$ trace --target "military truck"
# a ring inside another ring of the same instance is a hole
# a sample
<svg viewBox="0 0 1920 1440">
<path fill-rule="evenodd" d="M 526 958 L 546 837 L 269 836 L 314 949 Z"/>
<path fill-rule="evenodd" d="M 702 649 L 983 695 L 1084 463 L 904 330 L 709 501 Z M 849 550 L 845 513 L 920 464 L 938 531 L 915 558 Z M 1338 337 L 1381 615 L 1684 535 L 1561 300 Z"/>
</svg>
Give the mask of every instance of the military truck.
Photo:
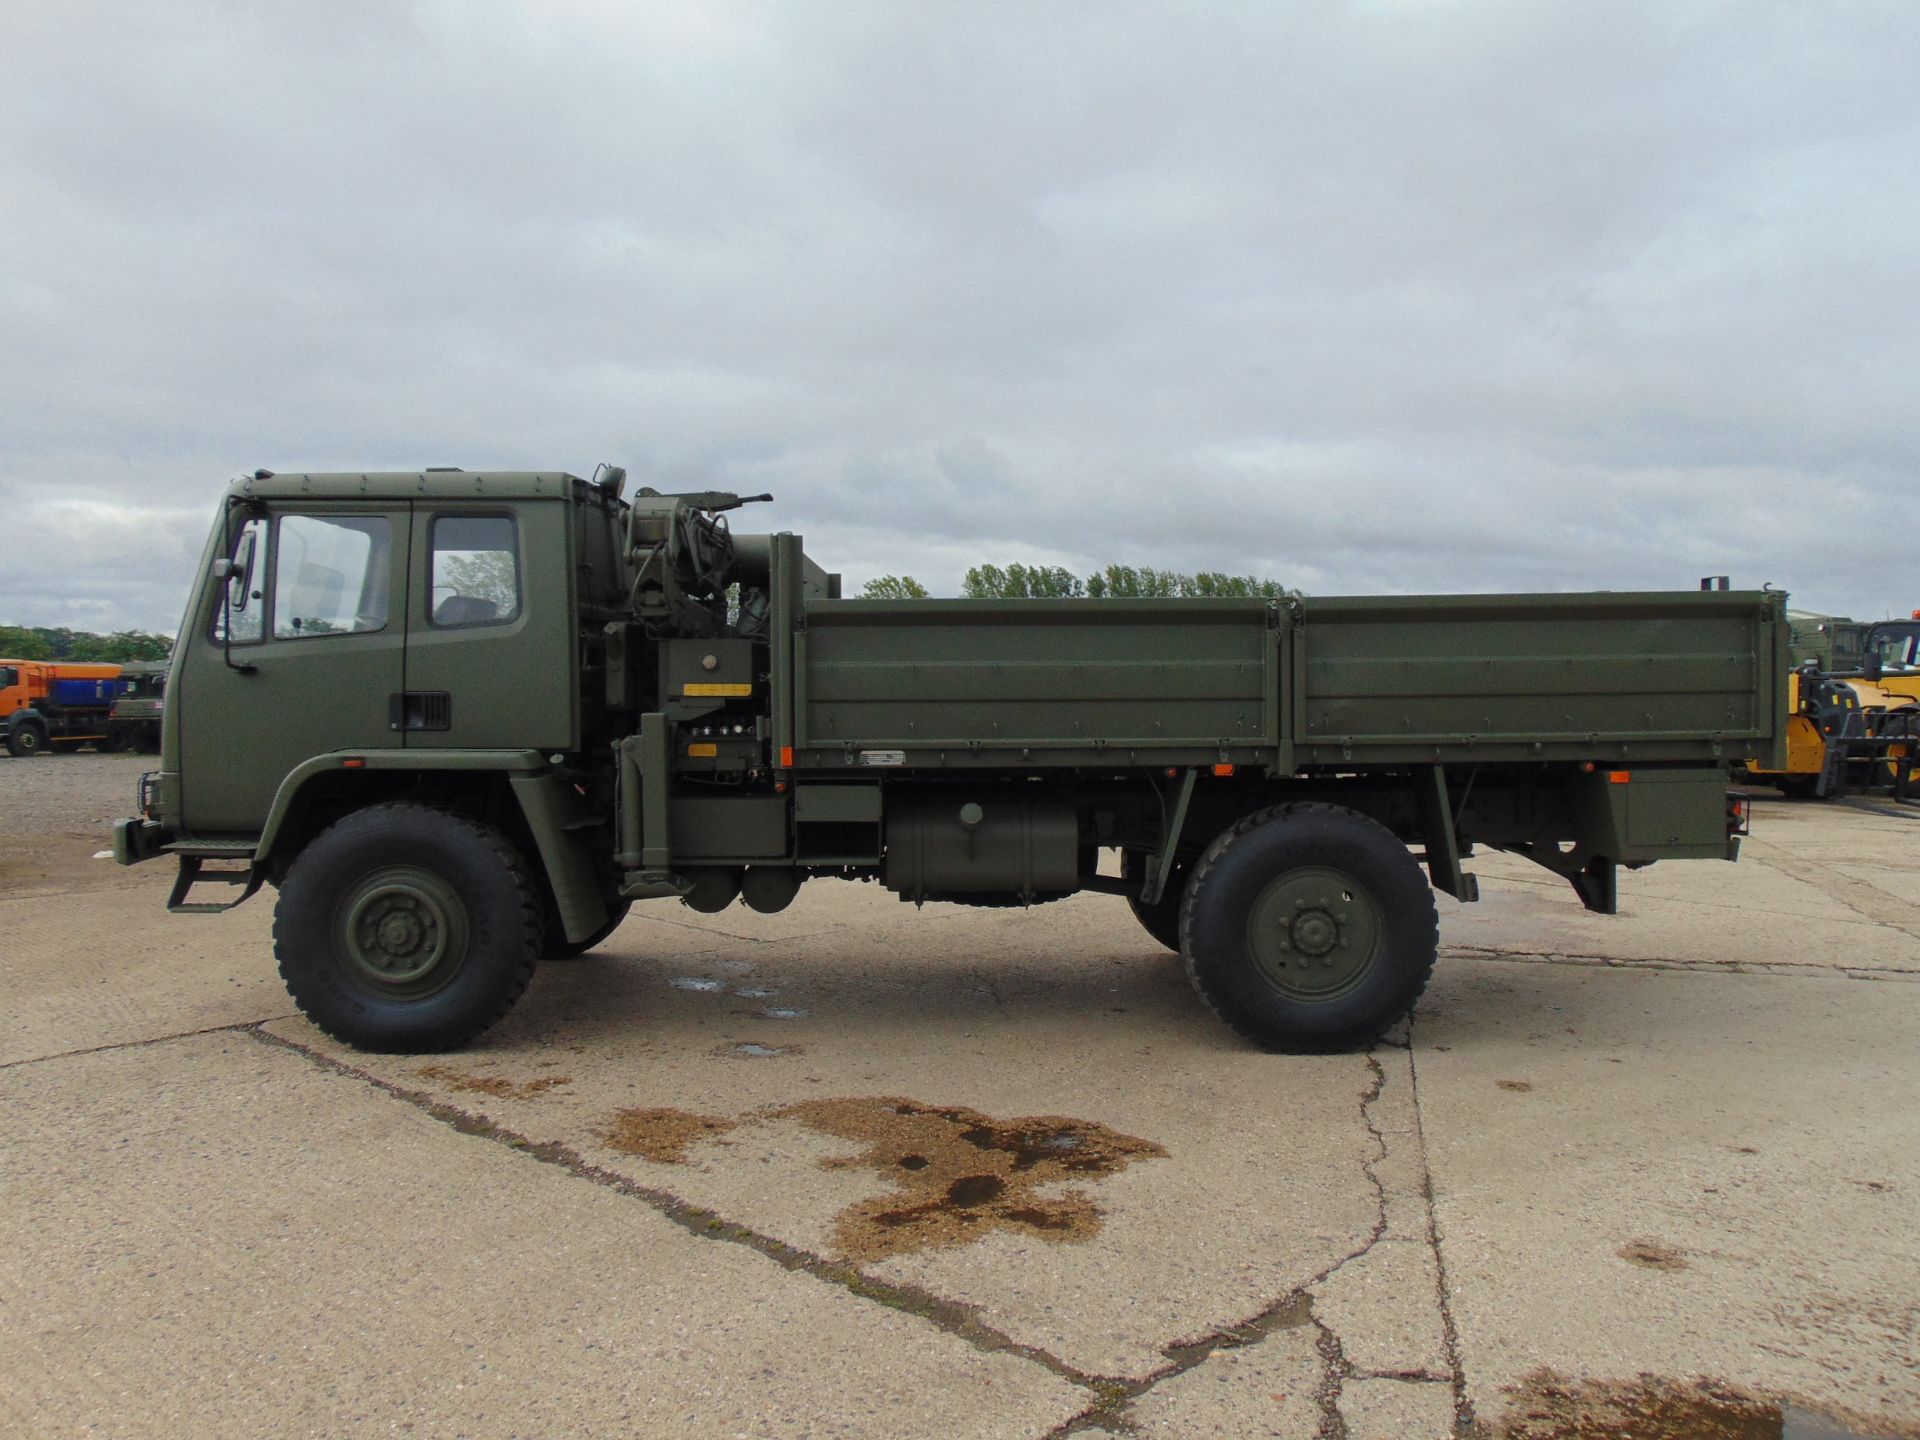
<svg viewBox="0 0 1920 1440">
<path fill-rule="evenodd" d="M 183 623 L 166 696 L 161 769 L 141 779 L 139 814 L 115 827 L 116 859 L 177 861 L 170 910 L 213 912 L 277 886 L 274 949 L 292 997 L 323 1030 L 363 1049 L 413 1051 L 462 1046 L 500 1019 L 527 986 L 536 962 L 598 945 L 637 901 L 780 911 L 809 879 L 876 881 L 904 901 L 1022 907 L 1090 890 L 1123 899 L 1153 941 L 1179 952 L 1199 997 L 1255 1046 L 1309 1052 L 1365 1045 L 1410 1009 L 1436 963 L 1436 889 L 1466 902 L 1478 894 L 1466 862 L 1482 847 L 1524 857 L 1569 882 L 1588 909 L 1614 911 L 1617 871 L 1668 858 L 1733 859 L 1747 821 L 1728 766 L 1780 759 L 1788 630 L 1780 593 L 1706 592 L 1264 599 L 951 601 L 847 599 L 794 533 L 732 534 L 729 518 L 757 496 L 624 492 L 624 473 L 255 474 L 224 495 Z M 203 881 L 237 886 L 236 900 L 199 899 Z"/>
<path fill-rule="evenodd" d="M 111 750 L 133 749 L 146 754 L 158 754 L 160 750 L 164 693 L 169 667 L 166 661 L 133 661 L 122 664 L 117 691 L 111 707 L 106 745 Z"/>
</svg>

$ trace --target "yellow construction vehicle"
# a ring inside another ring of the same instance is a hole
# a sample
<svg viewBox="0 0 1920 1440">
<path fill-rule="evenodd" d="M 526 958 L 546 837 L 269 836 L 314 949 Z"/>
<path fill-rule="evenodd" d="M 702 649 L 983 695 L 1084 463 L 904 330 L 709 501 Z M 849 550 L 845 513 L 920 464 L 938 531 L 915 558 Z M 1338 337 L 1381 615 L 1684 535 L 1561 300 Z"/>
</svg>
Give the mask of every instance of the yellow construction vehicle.
<svg viewBox="0 0 1920 1440">
<path fill-rule="evenodd" d="M 1774 772 L 1747 767 L 1748 780 L 1775 786 L 1794 798 L 1838 796 L 1850 789 L 1885 789 L 1904 802 L 1910 791 L 1920 797 L 1920 610 L 1910 620 L 1877 622 L 1867 629 L 1859 671 L 1846 674 L 1831 673 L 1810 659 L 1789 674 L 1786 769 Z"/>
</svg>

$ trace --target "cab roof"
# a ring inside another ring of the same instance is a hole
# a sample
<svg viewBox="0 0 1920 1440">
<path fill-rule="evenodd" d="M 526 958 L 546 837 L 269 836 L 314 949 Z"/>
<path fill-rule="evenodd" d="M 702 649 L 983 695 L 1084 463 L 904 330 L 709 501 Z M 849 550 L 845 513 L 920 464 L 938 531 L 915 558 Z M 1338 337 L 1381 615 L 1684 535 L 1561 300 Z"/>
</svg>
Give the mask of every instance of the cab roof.
<svg viewBox="0 0 1920 1440">
<path fill-rule="evenodd" d="M 463 470 L 452 468 L 432 468 L 414 471 L 340 472 L 260 472 L 232 483 L 229 495 L 267 500 L 298 498 L 374 498 L 395 500 L 421 498 L 563 499 L 587 481 L 562 471 Z"/>
</svg>

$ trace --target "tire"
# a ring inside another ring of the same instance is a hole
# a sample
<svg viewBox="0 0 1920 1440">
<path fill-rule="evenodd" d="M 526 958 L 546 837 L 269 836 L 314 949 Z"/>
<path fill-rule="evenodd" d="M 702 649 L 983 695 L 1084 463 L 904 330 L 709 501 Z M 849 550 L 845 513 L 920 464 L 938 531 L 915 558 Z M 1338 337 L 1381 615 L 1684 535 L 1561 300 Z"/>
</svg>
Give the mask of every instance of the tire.
<svg viewBox="0 0 1920 1440">
<path fill-rule="evenodd" d="M 1426 878 L 1404 844 L 1377 822 L 1350 810 L 1325 804 L 1294 804 L 1251 814 L 1217 838 L 1195 865 L 1181 911 L 1182 952 L 1190 980 L 1203 999 L 1235 1032 L 1266 1051 L 1325 1054 L 1368 1046 L 1411 1009 L 1431 975 L 1437 953 L 1438 915 Z"/>
<path fill-rule="evenodd" d="M 576 958 L 594 949 L 612 935 L 629 914 L 630 902 L 617 902 L 609 908 L 609 918 L 605 924 L 583 941 L 573 942 L 567 940 L 556 908 L 547 907 L 539 954 L 541 960 L 559 960 Z"/>
<path fill-rule="evenodd" d="M 7 747 L 11 755 L 18 758 L 26 758 L 40 754 L 48 748 L 48 736 L 44 727 L 36 722 L 30 721 L 14 725 L 7 736 Z"/>
<path fill-rule="evenodd" d="M 1136 919 L 1151 937 L 1176 954 L 1181 950 L 1179 925 L 1181 906 L 1189 874 L 1189 866 L 1177 863 L 1159 902 L 1151 906 L 1143 904 L 1136 894 L 1128 894 L 1127 902 Z M 1123 853 L 1122 874 L 1130 882 L 1141 878 L 1144 860 L 1130 850 Z"/>
<path fill-rule="evenodd" d="M 368 1051 L 411 1053 L 459 1048 L 499 1021 L 523 993 L 532 975 L 544 908 L 524 860 L 501 832 L 463 816 L 411 803 L 391 803 L 354 812 L 323 832 L 296 857 L 282 884 L 272 929 L 281 974 L 298 1007 L 329 1036 Z"/>
</svg>

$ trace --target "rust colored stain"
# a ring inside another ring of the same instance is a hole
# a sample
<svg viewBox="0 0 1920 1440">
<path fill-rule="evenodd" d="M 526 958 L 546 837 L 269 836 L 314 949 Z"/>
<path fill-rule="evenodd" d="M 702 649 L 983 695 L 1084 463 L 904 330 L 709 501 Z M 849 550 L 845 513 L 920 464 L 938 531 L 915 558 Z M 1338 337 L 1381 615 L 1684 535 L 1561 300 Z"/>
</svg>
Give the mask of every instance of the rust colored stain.
<svg viewBox="0 0 1920 1440">
<path fill-rule="evenodd" d="M 1680 1271 L 1688 1268 L 1687 1262 L 1677 1249 L 1653 1240 L 1635 1239 L 1621 1246 L 1616 1252 L 1619 1257 L 1631 1263 L 1647 1268 L 1664 1271 Z"/>
<path fill-rule="evenodd" d="M 1498 1088 L 1519 1093 L 1530 1092 L 1533 1088 L 1531 1082 L 1517 1079 L 1499 1079 L 1494 1082 Z"/>
<path fill-rule="evenodd" d="M 1712 1378 L 1677 1380 L 1644 1374 L 1622 1381 L 1573 1379 L 1542 1368 L 1528 1375 L 1513 1390 L 1497 1433 L 1504 1440 L 1760 1440 L 1781 1440 L 1790 1419 L 1799 1427 L 1813 1421 L 1822 1435 L 1916 1436 L 1913 1424 L 1826 1410 L 1792 1396 L 1758 1393 Z"/>
<path fill-rule="evenodd" d="M 595 1134 L 615 1149 L 658 1163 L 687 1164 L 689 1149 L 698 1141 L 722 1135 L 736 1128 L 739 1122 L 728 1118 L 696 1114 L 671 1107 L 640 1107 L 619 1110 L 606 1126 L 596 1129 Z"/>
<path fill-rule="evenodd" d="M 1094 1123 L 1056 1115 L 999 1120 L 966 1107 L 936 1107 L 897 1097 L 823 1099 L 803 1102 L 768 1112 L 866 1147 L 858 1155 L 821 1162 L 831 1169 L 869 1168 L 893 1183 L 893 1191 L 847 1208 L 836 1221 L 835 1241 L 846 1258 L 867 1261 L 974 1242 L 995 1231 L 1013 1231 L 1053 1242 L 1084 1241 L 1100 1231 L 1104 1213 L 1084 1189 L 1053 1190 L 1063 1182 L 1091 1181 L 1116 1173 L 1137 1159 L 1166 1156 L 1163 1146 Z"/>
<path fill-rule="evenodd" d="M 457 1091 L 485 1094 L 496 1098 L 531 1099 L 559 1086 L 571 1084 L 570 1077 L 561 1076 L 547 1077 L 522 1082 L 496 1076 L 482 1076 L 460 1071 L 442 1064 L 433 1064 L 416 1069 L 415 1074 Z"/>
</svg>

